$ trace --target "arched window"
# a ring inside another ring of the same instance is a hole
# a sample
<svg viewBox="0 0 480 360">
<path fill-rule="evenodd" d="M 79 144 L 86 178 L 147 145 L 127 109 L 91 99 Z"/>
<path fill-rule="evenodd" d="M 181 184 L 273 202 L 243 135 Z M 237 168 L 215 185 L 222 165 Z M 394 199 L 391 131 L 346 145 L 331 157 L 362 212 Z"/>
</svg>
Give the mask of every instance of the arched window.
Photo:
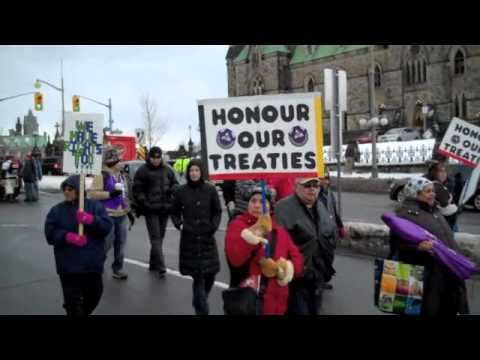
<svg viewBox="0 0 480 360">
<path fill-rule="evenodd" d="M 260 76 L 256 76 L 252 83 L 251 90 L 251 94 L 254 95 L 262 95 L 264 91 L 264 84 L 262 79 Z"/>
<path fill-rule="evenodd" d="M 374 84 L 375 88 L 378 88 L 382 86 L 382 75 L 381 70 L 379 64 L 375 65 L 374 74 Z"/>
<path fill-rule="evenodd" d="M 416 67 L 415 63 L 412 63 L 412 69 L 411 67 L 412 72 L 411 77 L 412 75 L 412 84 L 416 83 Z"/>
<path fill-rule="evenodd" d="M 410 66 L 408 62 L 406 65 L 406 81 L 409 86 L 411 83 L 410 70 Z"/>
<path fill-rule="evenodd" d="M 455 96 L 454 103 L 454 116 L 456 117 L 460 117 L 460 109 L 458 96 Z"/>
<path fill-rule="evenodd" d="M 462 93 L 462 109 L 461 114 L 462 118 L 466 119 L 467 117 L 467 100 L 464 93 L 463 95 Z"/>
<path fill-rule="evenodd" d="M 315 88 L 314 82 L 312 78 L 310 78 L 307 83 L 307 92 L 314 92 L 314 86 Z"/>
<path fill-rule="evenodd" d="M 425 60 L 423 62 L 423 82 L 426 82 L 427 80 L 427 64 Z"/>
<path fill-rule="evenodd" d="M 461 52 L 463 51 L 458 50 L 454 58 L 454 74 L 457 75 L 461 75 L 465 73 L 465 58 L 463 53 Z"/>
</svg>

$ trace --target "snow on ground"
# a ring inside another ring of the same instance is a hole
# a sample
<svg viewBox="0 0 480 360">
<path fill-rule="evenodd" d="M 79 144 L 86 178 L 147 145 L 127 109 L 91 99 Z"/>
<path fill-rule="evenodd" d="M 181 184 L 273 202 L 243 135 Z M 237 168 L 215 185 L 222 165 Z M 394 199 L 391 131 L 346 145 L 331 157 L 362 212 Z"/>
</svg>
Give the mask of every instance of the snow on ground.
<svg viewBox="0 0 480 360">
<path fill-rule="evenodd" d="M 424 174 L 422 173 L 378 173 L 378 178 L 381 179 L 406 179 L 417 176 L 421 176 Z M 342 172 L 341 175 L 342 178 L 371 178 L 371 173 L 369 172 L 356 173 L 354 172 L 351 174 L 347 174 Z M 334 171 L 329 172 L 329 173 L 331 177 L 337 177 L 337 173 L 338 172 Z"/>
<path fill-rule="evenodd" d="M 39 190 L 46 191 L 60 191 L 60 187 L 62 182 L 68 177 L 66 176 L 43 176 L 42 179 L 39 184 Z M 91 185 L 93 178 L 91 177 L 86 177 L 86 185 L 87 189 L 89 189 Z"/>
</svg>

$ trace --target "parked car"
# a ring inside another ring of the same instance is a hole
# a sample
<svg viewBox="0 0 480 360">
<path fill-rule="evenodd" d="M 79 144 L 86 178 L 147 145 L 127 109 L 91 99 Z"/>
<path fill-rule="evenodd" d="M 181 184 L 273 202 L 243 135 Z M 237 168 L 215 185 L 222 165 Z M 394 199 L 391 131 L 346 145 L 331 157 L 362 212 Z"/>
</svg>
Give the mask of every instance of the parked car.
<svg viewBox="0 0 480 360">
<path fill-rule="evenodd" d="M 406 141 L 417 140 L 422 138 L 421 134 L 419 130 L 415 128 L 395 128 L 389 130 L 382 135 L 377 138 L 378 142 Z"/>
<path fill-rule="evenodd" d="M 472 168 L 462 165 L 449 165 L 448 168 L 449 176 L 449 180 L 454 184 L 456 175 L 461 174 L 462 182 L 463 186 L 465 181 L 471 174 L 473 170 Z M 403 202 L 405 198 L 403 193 L 403 189 L 409 179 L 401 179 L 393 182 L 390 186 L 390 199 L 393 201 Z M 476 211 L 480 211 L 480 182 L 478 183 L 476 192 L 466 203 L 466 208 L 472 208 L 476 210 Z"/>
<path fill-rule="evenodd" d="M 63 161 L 62 157 L 46 157 L 41 160 L 42 166 L 42 173 L 45 175 L 63 175 Z"/>
</svg>

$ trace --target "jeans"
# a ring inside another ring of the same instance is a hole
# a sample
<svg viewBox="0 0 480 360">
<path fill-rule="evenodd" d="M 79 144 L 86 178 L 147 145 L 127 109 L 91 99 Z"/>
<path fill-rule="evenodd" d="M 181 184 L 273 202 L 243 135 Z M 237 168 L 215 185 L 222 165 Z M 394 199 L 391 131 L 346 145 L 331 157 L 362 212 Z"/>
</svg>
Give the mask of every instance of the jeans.
<svg viewBox="0 0 480 360">
<path fill-rule="evenodd" d="M 86 316 L 91 314 L 97 306 L 101 298 L 103 291 L 103 287 L 102 274 L 96 273 L 87 273 L 83 274 L 64 274 L 60 275 L 60 279 L 64 297 L 64 307 L 68 316 L 81 317 Z"/>
<path fill-rule="evenodd" d="M 215 274 L 199 274 L 193 276 L 193 301 L 192 303 L 195 310 L 196 315 L 208 315 L 209 313 L 208 297 L 211 290 L 213 286 L 215 279 Z"/>
<path fill-rule="evenodd" d="M 319 315 L 322 303 L 323 291 L 323 287 L 324 283 L 322 279 L 313 279 L 301 278 L 292 281 L 289 287 L 289 308 L 288 313 L 292 315 Z"/>
<path fill-rule="evenodd" d="M 38 183 L 36 182 L 25 182 L 25 192 L 26 200 L 29 201 L 38 201 L 39 197 L 38 188 Z"/>
<path fill-rule="evenodd" d="M 146 224 L 151 244 L 150 258 L 149 262 L 151 271 L 157 271 L 161 273 L 166 273 L 166 268 L 164 259 L 163 248 L 163 240 L 165 235 L 168 217 L 167 215 L 160 215 L 148 214 L 145 216 L 146 220 Z"/>
<path fill-rule="evenodd" d="M 112 265 L 112 269 L 115 273 L 123 268 L 124 254 L 127 238 L 127 216 L 125 215 L 120 217 L 111 217 L 114 226 L 106 238 L 105 245 L 105 252 L 108 253 L 113 243 L 114 251 L 114 261 Z"/>
</svg>

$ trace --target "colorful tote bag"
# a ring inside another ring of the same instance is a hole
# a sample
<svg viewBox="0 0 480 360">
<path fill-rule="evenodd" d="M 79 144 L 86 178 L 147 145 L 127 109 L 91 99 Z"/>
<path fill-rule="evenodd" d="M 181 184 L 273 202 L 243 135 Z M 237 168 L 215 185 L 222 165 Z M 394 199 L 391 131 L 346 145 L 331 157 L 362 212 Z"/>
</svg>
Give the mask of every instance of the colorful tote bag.
<svg viewBox="0 0 480 360">
<path fill-rule="evenodd" d="M 375 259 L 375 306 L 383 312 L 387 313 L 407 315 L 420 315 L 423 295 L 424 266 L 406 264 L 398 261 L 379 259 Z"/>
</svg>

